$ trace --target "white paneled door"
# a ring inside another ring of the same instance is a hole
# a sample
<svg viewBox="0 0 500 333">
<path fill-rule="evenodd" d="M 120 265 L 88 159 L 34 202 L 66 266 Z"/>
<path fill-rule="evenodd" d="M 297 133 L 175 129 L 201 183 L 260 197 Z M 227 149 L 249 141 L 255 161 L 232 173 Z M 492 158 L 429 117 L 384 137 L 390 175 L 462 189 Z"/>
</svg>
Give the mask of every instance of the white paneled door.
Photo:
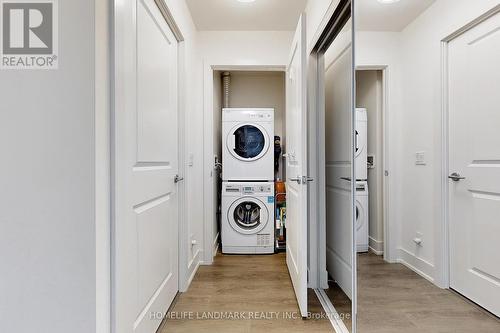
<svg viewBox="0 0 500 333">
<path fill-rule="evenodd" d="M 287 156 L 286 160 L 287 190 L 287 237 L 286 260 L 302 317 L 307 316 L 307 203 L 307 130 L 306 83 L 306 50 L 305 19 L 303 13 L 300 18 L 292 44 L 286 75 L 286 106 L 287 114 L 286 121 L 287 137 L 286 148 Z"/>
<path fill-rule="evenodd" d="M 113 333 L 154 333 L 161 322 L 161 315 L 167 311 L 178 290 L 178 195 L 176 177 L 178 170 L 178 114 L 177 91 L 177 41 L 153 0 L 122 1 L 116 6 L 115 85 L 114 132 L 114 178 L 113 281 Z"/>
<path fill-rule="evenodd" d="M 500 233 L 500 63 L 500 14 L 496 14 L 451 41 L 449 45 L 449 165 L 450 218 L 449 222 L 450 238 L 450 287 L 500 317 L 500 261 L 499 257 Z"/>
<path fill-rule="evenodd" d="M 353 109 L 352 96 L 353 92 L 352 57 L 352 30 L 347 29 L 351 26 L 350 20 L 341 32 L 329 47 L 324 56 L 325 70 L 325 116 L 326 206 L 326 258 L 327 270 L 330 275 L 349 298 L 353 299 L 353 246 L 353 229 L 355 222 L 353 211 L 354 199 L 353 180 L 353 161 L 354 157 L 353 144 Z"/>
</svg>

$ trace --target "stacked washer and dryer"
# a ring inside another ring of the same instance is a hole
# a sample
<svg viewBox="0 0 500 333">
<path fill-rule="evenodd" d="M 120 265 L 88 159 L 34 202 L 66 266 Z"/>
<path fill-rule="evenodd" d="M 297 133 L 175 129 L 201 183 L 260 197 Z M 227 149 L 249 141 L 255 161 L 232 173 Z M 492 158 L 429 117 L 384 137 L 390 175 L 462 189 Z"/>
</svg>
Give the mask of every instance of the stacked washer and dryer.
<svg viewBox="0 0 500 333">
<path fill-rule="evenodd" d="M 222 221 L 221 226 L 222 252 L 228 254 L 255 254 L 274 253 L 274 129 L 274 109 L 240 108 L 223 108 L 222 113 L 222 180 Z"/>
<path fill-rule="evenodd" d="M 355 166 L 356 188 L 355 198 L 356 204 L 356 224 L 357 252 L 367 252 L 369 247 L 369 201 L 367 160 L 368 156 L 367 152 L 368 148 L 368 143 L 367 139 L 368 135 L 368 123 L 367 110 L 363 108 L 356 108 L 356 125 L 355 132 L 356 136 L 355 145 Z"/>
</svg>

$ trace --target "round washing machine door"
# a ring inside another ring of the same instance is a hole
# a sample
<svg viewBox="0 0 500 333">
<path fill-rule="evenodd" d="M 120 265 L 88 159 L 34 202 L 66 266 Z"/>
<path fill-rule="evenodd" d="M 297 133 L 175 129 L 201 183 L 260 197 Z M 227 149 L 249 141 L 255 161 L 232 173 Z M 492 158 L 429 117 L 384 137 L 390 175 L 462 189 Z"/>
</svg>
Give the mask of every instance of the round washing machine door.
<svg viewBox="0 0 500 333">
<path fill-rule="evenodd" d="M 236 231 L 243 234 L 254 234 L 260 232 L 269 222 L 269 213 L 266 206 L 259 199 L 251 197 L 241 197 L 233 203 L 228 211 L 228 220 L 232 228 Z"/>
<path fill-rule="evenodd" d="M 356 201 L 356 231 L 359 231 L 363 226 L 366 220 L 366 212 L 365 212 L 363 207 L 361 204 L 357 199 Z"/>
<path fill-rule="evenodd" d="M 270 137 L 263 127 L 257 124 L 245 123 L 247 124 L 240 124 L 232 128 L 227 137 L 227 148 L 234 157 L 242 161 L 254 161 L 259 159 L 265 155 L 269 149 L 270 145 Z"/>
</svg>

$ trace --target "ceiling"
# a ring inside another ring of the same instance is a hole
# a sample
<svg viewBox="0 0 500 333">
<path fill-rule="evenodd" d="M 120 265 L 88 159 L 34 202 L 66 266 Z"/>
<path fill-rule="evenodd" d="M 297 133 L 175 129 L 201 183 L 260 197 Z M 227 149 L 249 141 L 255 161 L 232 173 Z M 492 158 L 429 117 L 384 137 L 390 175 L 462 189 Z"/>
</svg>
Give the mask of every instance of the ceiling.
<svg viewBox="0 0 500 333">
<path fill-rule="evenodd" d="M 186 0 L 195 24 L 198 30 L 229 30 L 242 31 L 249 30 L 272 31 L 294 31 L 300 14 L 304 10 L 308 0 L 257 0 L 251 3 L 243 3 L 236 0 Z"/>
<path fill-rule="evenodd" d="M 370 31 L 391 31 L 398 32 L 403 30 L 407 25 L 413 21 L 437 0 L 401 0 L 398 2 L 390 4 L 383 4 L 375 0 L 357 0 L 356 5 L 357 20 L 356 27 L 357 30 Z"/>
</svg>

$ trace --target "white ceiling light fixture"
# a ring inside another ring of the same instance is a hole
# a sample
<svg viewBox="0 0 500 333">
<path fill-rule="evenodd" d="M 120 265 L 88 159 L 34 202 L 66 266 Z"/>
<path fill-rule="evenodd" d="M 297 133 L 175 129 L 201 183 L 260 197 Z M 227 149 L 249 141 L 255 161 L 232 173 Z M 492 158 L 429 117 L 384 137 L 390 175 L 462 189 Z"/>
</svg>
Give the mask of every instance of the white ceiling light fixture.
<svg viewBox="0 0 500 333">
<path fill-rule="evenodd" d="M 255 0 L 236 0 L 239 2 L 244 3 L 248 3 L 255 2 Z"/>
<path fill-rule="evenodd" d="M 376 0 L 380 3 L 385 4 L 390 4 L 395 3 L 401 1 L 399 0 Z"/>
</svg>

